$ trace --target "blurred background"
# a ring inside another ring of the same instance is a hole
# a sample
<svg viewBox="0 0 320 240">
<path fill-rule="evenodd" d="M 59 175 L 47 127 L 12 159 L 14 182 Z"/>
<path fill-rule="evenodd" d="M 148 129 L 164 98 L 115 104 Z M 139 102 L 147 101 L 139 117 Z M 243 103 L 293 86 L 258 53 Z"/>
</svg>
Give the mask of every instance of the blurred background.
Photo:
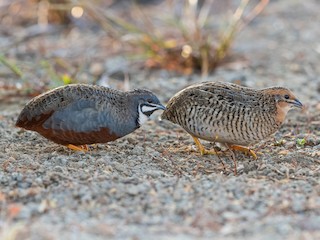
<svg viewBox="0 0 320 240">
<path fill-rule="evenodd" d="M 165 101 L 178 90 L 194 82 L 206 80 L 214 80 L 229 81 L 252 87 L 264 87 L 274 85 L 286 85 L 289 81 L 294 90 L 299 89 L 304 96 L 300 99 L 319 101 L 320 82 L 319 77 L 319 55 L 320 51 L 318 26 L 315 20 L 319 7 L 317 1 L 281 0 L 277 1 L 261 0 L 97 0 L 90 1 L 77 0 L 0 0 L 0 97 L 7 100 L 9 96 L 34 96 L 51 88 L 70 83 L 87 83 L 98 84 L 126 90 L 136 87 L 145 87 L 164 95 Z"/>
<path fill-rule="evenodd" d="M 79 82 L 96 83 L 108 85 L 110 77 L 120 80 L 131 80 L 130 76 L 138 71 L 165 70 L 172 74 L 187 75 L 196 74 L 205 77 L 212 73 L 218 66 L 230 62 L 233 55 L 229 54 L 229 50 L 238 32 L 257 16 L 265 8 L 269 1 L 252 1 L 246 0 L 238 1 L 188 0 L 170 1 L 160 0 L 96 0 L 92 1 L 76 0 L 72 1 L 64 0 L 30 0 L 20 1 L 2 0 L 0 5 L 1 13 L 1 36 L 0 40 L 1 54 L 1 76 L 4 80 L 1 87 L 12 88 L 20 88 L 32 94 L 63 84 Z"/>
</svg>

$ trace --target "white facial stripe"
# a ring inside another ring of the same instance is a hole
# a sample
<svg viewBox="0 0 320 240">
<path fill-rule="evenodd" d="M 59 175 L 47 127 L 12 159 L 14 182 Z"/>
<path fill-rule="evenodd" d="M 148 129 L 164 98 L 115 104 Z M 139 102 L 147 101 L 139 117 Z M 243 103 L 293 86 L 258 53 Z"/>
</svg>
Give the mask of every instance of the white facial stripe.
<svg viewBox="0 0 320 240">
<path fill-rule="evenodd" d="M 139 105 L 138 110 L 139 115 L 138 117 L 138 121 L 140 126 L 144 123 L 149 119 L 149 117 L 143 113 L 142 109 L 144 109 L 142 108 L 147 106 L 145 106 L 140 107 Z"/>
<path fill-rule="evenodd" d="M 158 108 L 154 106 L 150 106 L 144 105 L 141 107 L 142 112 L 147 112 L 152 111 Z"/>
</svg>

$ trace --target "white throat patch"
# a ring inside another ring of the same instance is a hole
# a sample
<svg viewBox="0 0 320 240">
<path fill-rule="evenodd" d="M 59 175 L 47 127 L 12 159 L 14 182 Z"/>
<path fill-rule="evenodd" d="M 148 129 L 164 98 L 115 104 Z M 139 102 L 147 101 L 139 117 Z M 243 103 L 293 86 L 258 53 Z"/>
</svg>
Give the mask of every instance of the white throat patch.
<svg viewBox="0 0 320 240">
<path fill-rule="evenodd" d="M 153 106 L 152 106 L 143 105 L 141 109 L 143 111 L 141 112 L 146 112 L 153 111 L 157 108 Z"/>
<path fill-rule="evenodd" d="M 138 111 L 139 115 L 138 118 L 138 122 L 140 126 L 146 122 L 149 118 L 148 116 L 143 113 L 140 106 L 138 106 Z M 148 107 L 146 106 L 142 106 L 143 110 L 145 108 L 143 107 Z"/>
</svg>

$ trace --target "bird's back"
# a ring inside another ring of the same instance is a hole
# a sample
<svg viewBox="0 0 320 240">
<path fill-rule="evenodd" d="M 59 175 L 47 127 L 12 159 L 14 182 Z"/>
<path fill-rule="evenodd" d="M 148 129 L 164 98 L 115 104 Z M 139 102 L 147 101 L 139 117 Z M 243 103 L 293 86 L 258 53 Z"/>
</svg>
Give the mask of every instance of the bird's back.
<svg viewBox="0 0 320 240">
<path fill-rule="evenodd" d="M 28 129 L 33 130 L 33 127 L 44 122 L 51 116 L 53 112 L 59 111 L 70 105 L 76 102 L 81 102 L 84 106 L 101 101 L 102 98 L 108 98 L 110 103 L 117 94 L 118 96 L 118 91 L 107 88 L 103 88 L 99 86 L 90 85 L 82 84 L 72 84 L 65 86 L 59 87 L 52 90 L 39 95 L 26 104 L 24 108 L 21 112 L 16 122 L 16 126 L 21 127 Z"/>
<path fill-rule="evenodd" d="M 127 121 L 126 117 L 120 117 L 119 115 L 126 111 L 125 93 L 115 90 L 99 86 L 80 84 L 75 84 L 57 88 L 40 95 L 30 101 L 21 112 L 16 123 L 16 126 L 31 130 L 36 131 L 51 140 L 61 144 L 87 144 L 97 142 L 105 142 L 113 140 L 126 134 L 133 128 L 135 123 L 130 124 L 130 122 L 123 124 L 121 123 Z M 117 127 L 122 124 L 125 128 Z"/>
<path fill-rule="evenodd" d="M 188 132 L 192 135 L 206 140 L 220 142 L 230 143 L 242 145 L 247 145 L 262 139 L 276 131 L 278 126 L 273 116 L 276 114 L 276 107 L 273 99 L 263 94 L 259 91 L 233 84 L 214 82 L 206 82 L 191 86 L 179 92 L 171 99 L 167 105 L 167 109 L 162 115 L 162 119 L 166 119 L 182 126 Z"/>
</svg>

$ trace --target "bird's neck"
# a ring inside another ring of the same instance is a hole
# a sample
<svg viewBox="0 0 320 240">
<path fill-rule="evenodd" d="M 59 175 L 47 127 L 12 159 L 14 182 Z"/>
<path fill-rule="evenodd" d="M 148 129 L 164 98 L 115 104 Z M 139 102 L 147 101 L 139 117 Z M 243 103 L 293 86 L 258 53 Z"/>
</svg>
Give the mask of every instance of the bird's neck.
<svg viewBox="0 0 320 240">
<path fill-rule="evenodd" d="M 149 118 L 148 116 L 143 113 L 140 104 L 138 107 L 138 122 L 139 126 L 140 126 L 146 122 Z"/>
<path fill-rule="evenodd" d="M 277 103 L 277 113 L 276 120 L 279 125 L 283 123 L 287 114 L 290 109 L 290 106 L 284 102 L 281 102 Z"/>
</svg>

